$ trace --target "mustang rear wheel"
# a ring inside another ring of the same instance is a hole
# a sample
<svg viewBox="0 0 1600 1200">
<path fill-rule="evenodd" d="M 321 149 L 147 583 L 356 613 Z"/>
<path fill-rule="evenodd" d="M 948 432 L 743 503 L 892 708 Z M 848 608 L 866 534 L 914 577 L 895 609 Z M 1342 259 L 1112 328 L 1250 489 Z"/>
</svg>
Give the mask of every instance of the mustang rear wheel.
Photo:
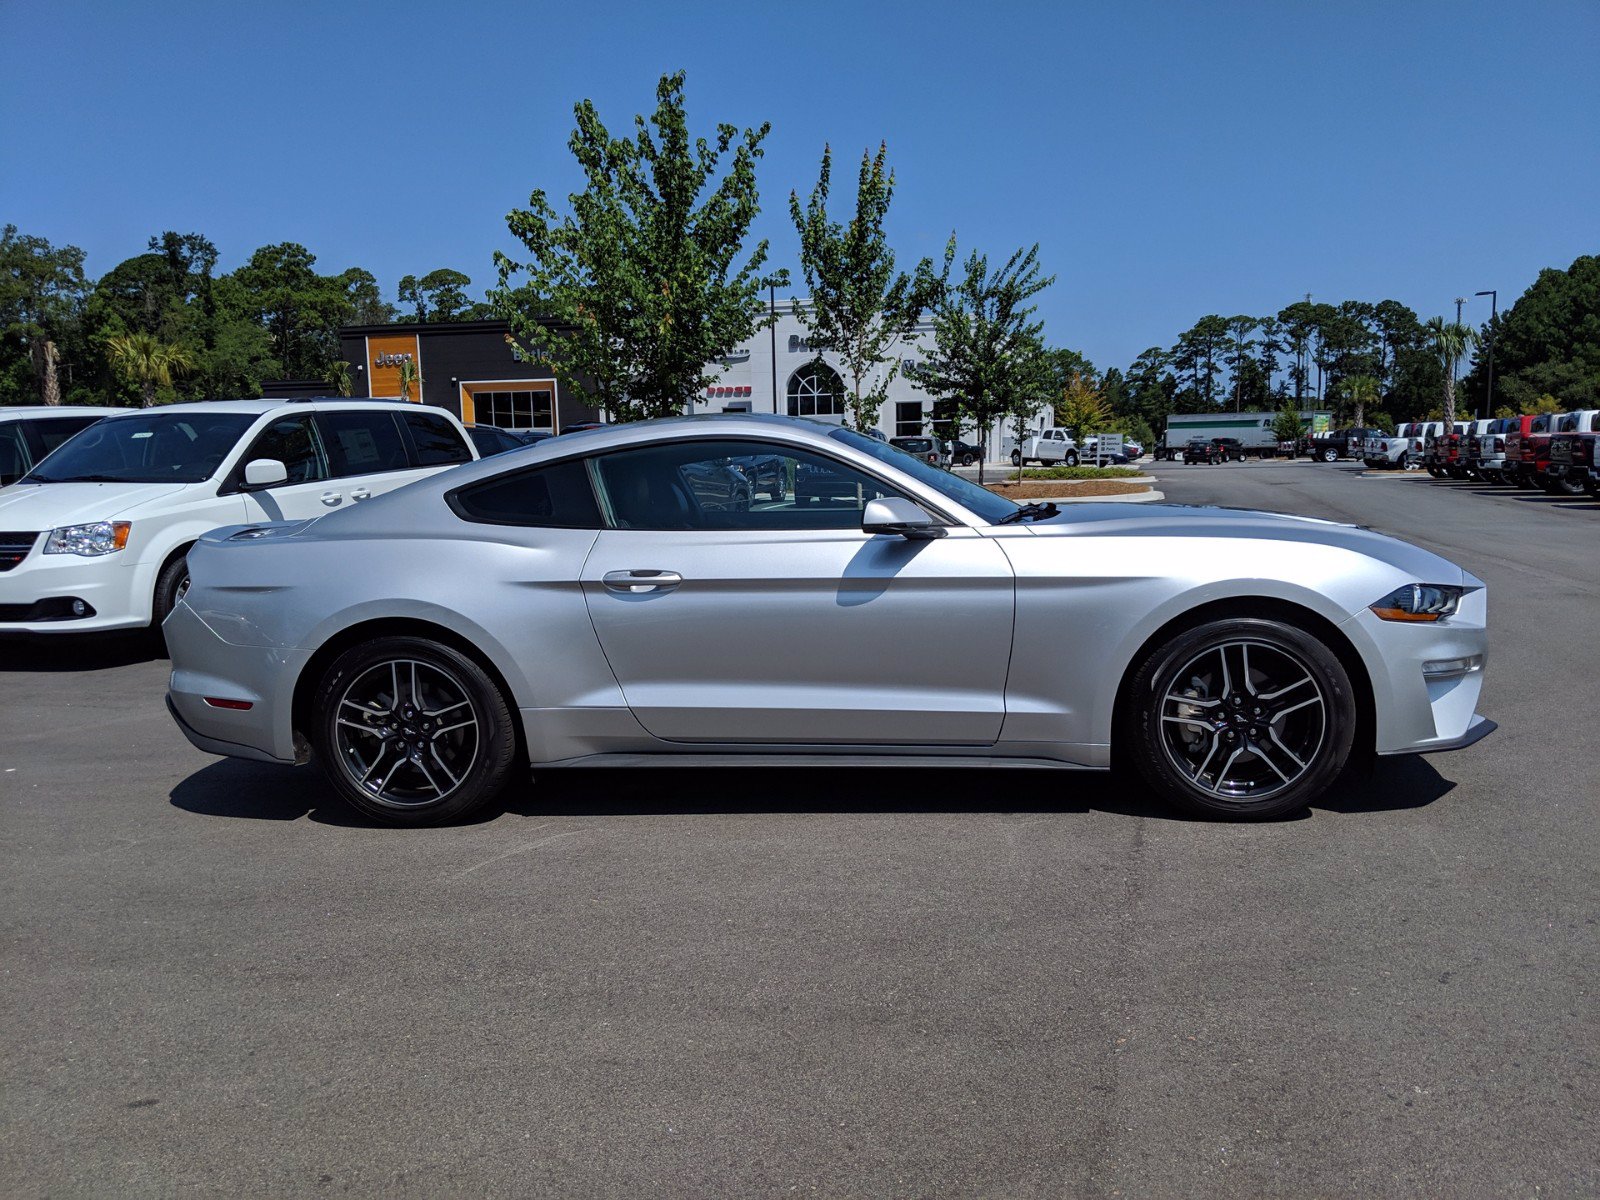
<svg viewBox="0 0 1600 1200">
<path fill-rule="evenodd" d="M 318 688 L 312 722 L 318 760 L 341 797 L 363 814 L 389 824 L 425 825 L 461 818 L 496 795 L 508 781 L 515 752 L 512 713 L 499 689 L 477 663 L 449 646 L 416 637 L 385 637 L 352 648 L 335 661 Z"/>
<path fill-rule="evenodd" d="M 1168 800 L 1192 812 L 1241 819 L 1264 819 L 1302 808 L 1329 788 L 1349 758 L 1355 727 L 1355 709 L 1348 675 L 1339 660 L 1317 639 L 1285 622 L 1244 617 L 1213 622 L 1175 635 L 1148 655 L 1134 675 L 1130 729 L 1141 771 L 1153 787 Z"/>
</svg>

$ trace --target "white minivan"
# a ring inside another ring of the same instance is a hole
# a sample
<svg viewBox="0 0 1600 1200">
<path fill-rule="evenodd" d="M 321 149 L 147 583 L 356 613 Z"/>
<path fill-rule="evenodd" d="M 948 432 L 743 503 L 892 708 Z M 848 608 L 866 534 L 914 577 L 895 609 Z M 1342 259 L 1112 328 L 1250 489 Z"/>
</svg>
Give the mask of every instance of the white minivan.
<svg viewBox="0 0 1600 1200">
<path fill-rule="evenodd" d="M 14 484 L 0 489 L 0 634 L 97 631 L 159 625 L 187 586 L 186 550 L 206 531 L 231 524 L 316 518 L 478 456 L 458 420 L 442 409 L 395 401 L 328 399 L 307 401 L 251 400 L 180 404 L 110 416 L 71 438 Z"/>
</svg>

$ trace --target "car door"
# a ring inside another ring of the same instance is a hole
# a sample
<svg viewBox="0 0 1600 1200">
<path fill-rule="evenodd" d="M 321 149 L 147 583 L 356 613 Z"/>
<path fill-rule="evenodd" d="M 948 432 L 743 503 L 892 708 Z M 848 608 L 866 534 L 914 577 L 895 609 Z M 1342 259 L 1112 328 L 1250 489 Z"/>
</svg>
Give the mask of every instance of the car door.
<svg viewBox="0 0 1600 1200">
<path fill-rule="evenodd" d="M 337 508 L 344 499 L 330 479 L 326 457 L 310 413 L 297 413 L 278 417 L 260 430 L 234 468 L 233 475 L 225 489 L 243 492 L 248 519 L 252 521 L 307 520 Z M 257 459 L 277 460 L 284 464 L 287 474 L 285 482 L 262 488 L 251 488 L 243 482 L 246 464 Z"/>
<path fill-rule="evenodd" d="M 917 541 L 861 531 L 863 507 L 872 498 L 897 494 L 893 487 L 845 462 L 787 443 L 698 439 L 663 442 L 599 455 L 590 464 L 606 522 L 583 568 L 583 589 L 597 636 L 631 710 L 650 734 L 671 741 L 803 745 L 991 745 L 1002 725 L 1014 606 L 1014 575 L 1000 548 L 975 530 L 951 523 L 942 539 Z M 786 484 L 777 498 L 710 510 L 699 503 L 691 478 L 706 465 L 755 453 L 781 459 Z M 942 650 L 956 637 L 965 649 L 958 662 Z"/>
</svg>

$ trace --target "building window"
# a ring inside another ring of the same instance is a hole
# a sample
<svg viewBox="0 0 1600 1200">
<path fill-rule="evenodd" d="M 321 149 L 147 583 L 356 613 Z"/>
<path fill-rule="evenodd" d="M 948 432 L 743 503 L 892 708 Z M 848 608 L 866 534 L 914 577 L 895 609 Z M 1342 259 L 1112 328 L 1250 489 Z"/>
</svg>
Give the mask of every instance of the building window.
<svg viewBox="0 0 1600 1200">
<path fill-rule="evenodd" d="M 908 401 L 896 403 L 896 436 L 914 436 L 924 433 L 924 415 L 921 401 Z"/>
<path fill-rule="evenodd" d="M 481 423 L 509 429 L 548 429 L 552 427 L 552 393 L 548 390 L 478 391 L 473 393 L 476 420 Z"/>
<path fill-rule="evenodd" d="M 788 415 L 798 417 L 827 416 L 845 416 L 844 389 L 840 376 L 824 363 L 811 363 L 799 369 L 790 377 L 787 390 Z"/>
</svg>

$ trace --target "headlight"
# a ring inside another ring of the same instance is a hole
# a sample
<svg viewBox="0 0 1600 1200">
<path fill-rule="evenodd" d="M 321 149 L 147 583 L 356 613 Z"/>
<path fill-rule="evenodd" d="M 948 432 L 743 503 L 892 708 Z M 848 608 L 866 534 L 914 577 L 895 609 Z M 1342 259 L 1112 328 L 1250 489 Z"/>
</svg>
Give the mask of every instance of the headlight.
<svg viewBox="0 0 1600 1200">
<path fill-rule="evenodd" d="M 132 523 L 125 521 L 100 522 L 56 528 L 50 532 L 43 554 L 73 554 L 93 557 L 119 552 L 126 546 Z"/>
<path fill-rule="evenodd" d="M 1407 622 L 1435 622 L 1456 613 L 1461 599 L 1468 589 L 1459 586 L 1424 584 L 1407 584 L 1369 606 L 1371 611 L 1383 620 Z"/>
</svg>

